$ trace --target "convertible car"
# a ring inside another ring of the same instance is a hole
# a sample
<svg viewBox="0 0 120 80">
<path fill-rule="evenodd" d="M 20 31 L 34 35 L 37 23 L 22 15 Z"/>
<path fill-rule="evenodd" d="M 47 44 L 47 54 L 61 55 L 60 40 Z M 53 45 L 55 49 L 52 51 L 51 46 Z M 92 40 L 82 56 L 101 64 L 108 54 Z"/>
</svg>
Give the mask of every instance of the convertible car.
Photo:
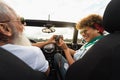
<svg viewBox="0 0 120 80">
<path fill-rule="evenodd" d="M 27 29 L 28 31 L 30 27 L 31 28 L 33 29 L 33 33 L 31 30 L 31 32 L 33 35 L 31 36 L 30 36 L 28 32 L 26 35 L 30 40 L 33 43 L 40 41 L 38 42 L 42 41 L 41 42 L 46 40 L 50 38 L 53 35 L 63 36 L 65 41 L 70 48 L 76 50 L 80 48 L 84 43 L 85 41 L 81 38 L 83 37 L 78 37 L 79 32 L 76 28 L 75 25 L 77 24 L 72 22 L 58 21 L 42 20 L 35 20 L 25 19 L 24 22 L 26 22 L 26 26 L 25 30 L 27 33 Z M 63 55 L 64 57 L 64 52 L 60 47 L 55 44 L 48 44 L 41 48 L 46 58 L 49 62 L 50 68 L 51 72 L 50 70 L 50 76 L 49 74 L 48 80 L 61 80 L 60 76 L 58 76 L 59 74 L 58 75 L 56 68 L 55 70 L 54 59 L 54 54 L 59 53 Z M 39 38 L 37 37 L 36 39 L 36 36 L 33 36 L 35 34 L 37 33 L 35 31 L 34 33 L 34 28 L 37 32 L 38 29 L 39 35 L 40 33 Z M 42 35 L 46 35 L 45 37 Z"/>
<path fill-rule="evenodd" d="M 48 0 L 49 1 L 46 3 L 46 2 L 47 0 L 42 0 L 41 3 L 37 3 L 37 0 L 36 1 L 36 3 L 34 10 L 36 10 L 36 7 L 41 4 L 42 7 L 38 7 L 41 8 L 39 11 L 42 10 L 44 10 L 44 11 L 43 13 L 40 12 L 39 14 L 43 14 L 47 12 L 48 12 L 47 14 L 51 13 L 53 15 L 51 16 L 56 15 L 59 13 L 61 13 L 57 16 L 57 20 L 55 19 L 50 20 L 50 15 L 48 15 L 48 19 L 34 18 L 26 18 L 26 15 L 22 22 L 25 23 L 25 29 L 24 33 L 32 43 L 40 42 L 48 40 L 52 35 L 54 35 L 63 36 L 64 38 L 65 43 L 67 44 L 69 48 L 76 50 L 78 50 L 85 42 L 79 33 L 75 26 L 77 21 L 71 21 L 71 17 L 76 17 L 77 14 L 77 19 L 75 20 L 81 19 L 82 17 L 87 15 L 91 13 L 97 13 L 102 14 L 107 4 L 110 0 L 86 0 L 88 1 L 82 0 L 59 0 L 60 4 L 57 3 L 51 6 L 52 0 Z M 1 72 L 2 70 L 5 65 L 10 65 L 6 67 L 5 66 L 6 71 L 0 73 L 0 80 L 4 80 L 1 78 L 9 77 L 9 79 L 8 78 L 5 80 L 25 80 L 24 77 L 27 76 L 26 79 L 27 80 L 43 80 L 42 76 L 41 78 L 35 77 L 39 75 L 43 75 L 42 73 L 40 74 L 36 72 L 35 72 L 26 66 L 20 64 L 24 64 L 22 62 L 15 58 L 10 55 L 7 54 L 6 51 L 0 49 L 0 61 L 4 61 L 0 63 L 1 66 L 3 66 L 0 70 Z M 57 69 L 55 67 L 54 62 L 54 58 L 53 58 L 56 53 L 59 53 L 63 55 L 64 57 L 64 52 L 60 47 L 55 44 L 49 44 L 44 46 L 40 49 L 42 50 L 45 57 L 48 61 L 50 66 L 50 73 L 48 77 L 47 76 L 47 80 L 62 80 L 61 76 L 57 73 Z M 35 0 L 26 0 L 25 1 L 27 4 L 24 4 L 24 0 L 18 0 L 18 3 L 16 0 L 4 0 L 9 3 L 9 1 L 13 8 L 16 8 L 17 11 L 22 10 L 21 13 L 25 11 L 31 11 L 32 8 L 34 5 L 31 3 L 35 2 Z M 70 68 L 71 70 L 66 74 L 70 73 L 69 76 L 71 76 L 65 79 L 67 80 L 80 80 L 79 75 L 80 74 L 74 73 L 78 71 L 77 70 L 75 71 Z M 31 17 L 33 13 L 38 17 L 40 17 L 37 15 L 38 8 L 37 10 L 37 11 L 26 13 L 27 15 L 31 13 Z M 22 3 L 23 8 L 19 8 L 22 6 L 18 4 L 21 2 Z M 26 5 L 29 3 L 33 6 L 31 7 Z M 70 17 L 66 20 L 60 20 L 66 18 L 67 18 L 68 16 Z M 69 7 L 65 7 L 65 6 L 67 2 Z M 101 76 L 95 76 L 99 78 L 99 80 L 103 80 L 99 77 Z M 43 7 L 46 7 L 46 5 L 47 4 L 47 6 L 47 8 L 43 9 Z M 84 69 L 84 66 L 82 66 L 80 73 L 82 70 L 83 67 Z M 42 1 L 45 3 L 44 5 L 42 5 Z M 72 75 L 76 76 L 72 78 L 71 77 Z M 103 75 L 98 73 L 99 74 L 95 74 L 96 75 Z M 62 14 L 64 14 L 68 15 L 67 17 L 66 16 Z M 95 60 L 90 61 L 93 62 L 95 62 Z M 17 71 L 20 72 L 22 73 L 17 73 Z M 13 2 L 14 4 L 12 5 L 11 3 Z M 93 58 L 93 56 L 91 57 L 90 55 L 90 58 Z M 7 72 L 7 68 L 9 71 L 9 72 Z M 17 76 L 15 77 L 10 77 L 12 76 Z M 83 7 L 83 6 L 87 6 L 88 7 Z M 4 56 L 3 53 L 6 53 Z M 89 59 L 88 59 L 88 62 L 90 62 Z M 6 63 L 3 65 L 2 64 L 2 63 Z M 9 70 L 9 67 L 12 68 Z M 88 80 L 89 79 L 84 79 L 84 80 Z M 57 2 L 55 1 L 53 0 L 53 2 Z M 87 59 L 85 59 L 86 63 L 87 61 L 86 61 Z M 90 66 L 84 65 L 88 67 Z M 107 75 L 108 77 L 111 75 Z M 85 76 L 81 76 L 83 77 L 85 78 Z M 93 70 L 93 74 L 95 73 L 94 72 Z M 93 76 L 92 74 L 88 74 L 91 75 Z M 87 4 L 90 3 L 90 5 Z M 49 10 L 47 11 L 45 11 L 45 10 Z M 107 45 L 106 49 L 108 47 Z M 19 6 L 18 8 L 16 7 Z M 97 48 L 96 51 L 98 50 Z M 100 57 L 95 57 L 98 58 Z M 77 63 L 79 64 L 78 61 Z M 85 63 L 80 63 L 83 64 Z M 85 70 L 88 71 L 90 70 Z M 105 73 L 104 70 L 103 72 Z M 71 73 L 74 72 L 73 74 Z M 20 76 L 17 75 L 19 74 Z M 65 5 L 64 3 L 65 1 Z M 49 9 L 47 9 L 48 7 Z M 39 15 L 41 16 L 43 15 Z M 62 19 L 61 17 L 62 15 Z M 103 65 L 102 67 L 104 67 Z M 98 66 L 97 68 L 99 68 Z M 32 74 L 30 74 L 31 72 Z M 29 78 L 28 77 L 29 74 Z M 20 77 L 21 75 L 21 79 Z M 92 80 L 94 80 L 93 78 Z M 111 80 L 110 78 L 109 80 Z M 79 2 L 80 1 L 82 2 Z M 13 6 L 14 5 L 16 6 Z M 56 6 L 58 7 L 55 7 Z M 58 9 L 59 8 L 61 9 Z M 20 10 L 17 10 L 18 9 Z M 63 10 L 64 9 L 66 10 Z M 84 10 L 81 10 L 82 9 Z M 73 15 L 70 15 L 71 14 Z M 104 60 L 103 61 L 104 63 Z M 16 64 L 18 65 L 15 65 Z M 30 76 L 31 75 L 31 78 Z"/>
</svg>

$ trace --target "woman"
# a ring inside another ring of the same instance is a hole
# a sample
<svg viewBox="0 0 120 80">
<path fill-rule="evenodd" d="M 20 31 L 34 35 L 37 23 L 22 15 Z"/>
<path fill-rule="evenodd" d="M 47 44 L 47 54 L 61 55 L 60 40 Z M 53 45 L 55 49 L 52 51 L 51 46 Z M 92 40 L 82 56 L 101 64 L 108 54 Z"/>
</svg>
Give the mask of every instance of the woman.
<svg viewBox="0 0 120 80">
<path fill-rule="evenodd" d="M 83 57 L 84 57 L 85 53 L 99 40 L 103 37 L 103 33 L 104 29 L 102 25 L 102 17 L 100 15 L 92 14 L 84 18 L 79 22 L 77 23 L 76 28 L 80 30 L 80 33 L 83 37 L 86 42 L 80 49 L 76 51 L 72 49 L 69 48 L 64 42 L 62 38 L 58 41 L 60 42 L 56 44 L 61 47 L 63 50 L 66 58 L 64 58 L 61 54 L 57 53 L 54 57 L 55 62 L 56 66 L 60 71 L 62 77 L 64 80 L 64 77 L 69 66 L 75 62 L 77 60 Z"/>
</svg>

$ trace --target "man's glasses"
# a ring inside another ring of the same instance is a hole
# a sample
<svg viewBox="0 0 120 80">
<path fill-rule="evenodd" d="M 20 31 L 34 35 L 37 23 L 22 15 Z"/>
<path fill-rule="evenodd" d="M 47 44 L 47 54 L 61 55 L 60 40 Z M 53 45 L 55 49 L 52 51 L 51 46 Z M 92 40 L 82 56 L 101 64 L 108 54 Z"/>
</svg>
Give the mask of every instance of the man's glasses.
<svg viewBox="0 0 120 80">
<path fill-rule="evenodd" d="M 20 22 L 22 23 L 20 24 L 26 25 L 25 19 L 22 17 L 18 18 L 20 19 L 12 20 L 8 20 L 0 21 L 0 23 L 5 23 L 14 21 L 13 22 L 21 21 Z"/>
<path fill-rule="evenodd" d="M 24 17 L 21 17 L 20 20 L 23 25 L 27 25 L 26 24 Z"/>
</svg>

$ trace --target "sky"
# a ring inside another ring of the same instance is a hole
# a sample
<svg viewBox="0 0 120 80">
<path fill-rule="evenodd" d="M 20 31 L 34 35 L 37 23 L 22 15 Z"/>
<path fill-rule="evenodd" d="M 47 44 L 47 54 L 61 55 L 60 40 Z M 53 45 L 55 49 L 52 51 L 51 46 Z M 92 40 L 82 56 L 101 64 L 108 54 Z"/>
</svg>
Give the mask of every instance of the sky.
<svg viewBox="0 0 120 80">
<path fill-rule="evenodd" d="M 86 16 L 90 14 L 98 14 L 102 16 L 107 4 L 108 4 L 110 0 L 4 0 L 7 4 L 11 6 L 16 12 L 17 14 L 25 18 L 26 19 L 35 19 L 44 20 L 48 20 L 48 15 L 50 15 L 50 20 L 57 21 L 61 21 L 74 22 L 76 23 Z M 32 36 L 33 38 L 33 34 L 35 34 L 34 37 L 39 38 L 41 38 L 41 34 L 42 35 L 47 35 L 45 34 L 43 34 L 42 31 L 41 31 L 37 28 L 33 28 L 29 29 L 27 28 L 25 32 L 26 32 L 27 35 L 31 37 Z M 67 35 L 66 33 L 66 32 L 61 31 L 66 34 L 65 36 L 67 37 L 71 37 L 73 35 L 69 34 Z M 48 33 L 47 36 L 42 36 L 42 37 L 46 38 L 48 35 L 49 37 Z M 80 38 L 82 37 L 79 34 Z M 66 31 L 70 31 L 72 30 L 68 30 Z M 72 32 L 67 32 L 70 33 Z"/>
<path fill-rule="evenodd" d="M 48 15 L 50 15 L 50 19 L 53 20 L 63 21 L 76 22 L 83 18 L 85 16 L 89 14 L 96 13 L 102 15 L 103 15 L 104 10 L 106 6 L 110 0 L 4 0 L 5 2 L 15 9 L 15 10 L 19 15 L 24 17 L 28 19 L 39 19 L 46 20 L 48 19 Z"/>
</svg>

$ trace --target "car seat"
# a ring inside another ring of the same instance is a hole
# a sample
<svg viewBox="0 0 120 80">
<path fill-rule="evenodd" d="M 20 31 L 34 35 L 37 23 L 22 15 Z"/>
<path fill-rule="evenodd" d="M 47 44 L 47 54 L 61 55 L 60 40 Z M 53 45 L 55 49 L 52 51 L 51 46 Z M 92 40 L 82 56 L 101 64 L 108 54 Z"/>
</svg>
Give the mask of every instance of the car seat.
<svg viewBox="0 0 120 80">
<path fill-rule="evenodd" d="M 66 80 L 120 80 L 120 48 L 120 7 L 120 0 L 112 0 L 107 6 L 104 13 L 103 18 L 103 24 L 105 27 L 105 28 L 110 34 L 107 35 L 97 42 L 86 54 L 83 58 L 77 61 L 70 66 L 66 74 Z"/>
<path fill-rule="evenodd" d="M 9 52 L 0 47 L 0 80 L 45 80 L 47 78 L 45 74 L 39 71 L 36 71 L 34 70 L 30 67 L 17 57 L 12 54 Z"/>
</svg>

